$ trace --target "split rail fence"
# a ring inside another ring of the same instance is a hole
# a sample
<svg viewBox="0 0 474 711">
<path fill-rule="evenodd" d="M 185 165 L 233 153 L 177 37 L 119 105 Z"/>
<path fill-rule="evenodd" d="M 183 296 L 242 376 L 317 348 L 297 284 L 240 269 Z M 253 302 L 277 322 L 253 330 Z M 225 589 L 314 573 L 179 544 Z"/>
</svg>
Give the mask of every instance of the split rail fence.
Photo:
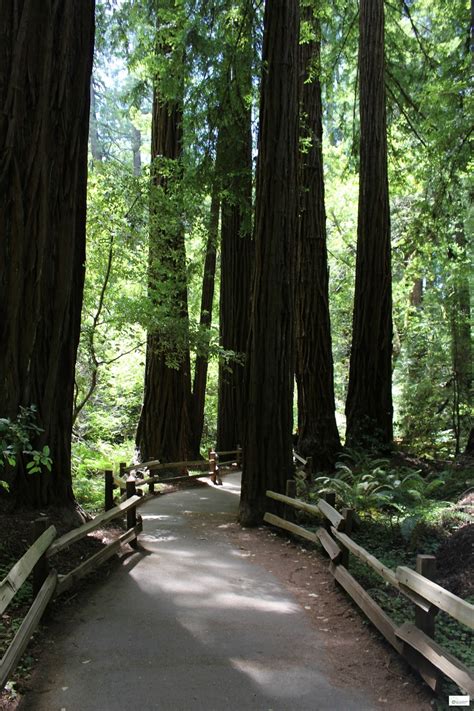
<svg viewBox="0 0 474 711">
<path fill-rule="evenodd" d="M 111 470 L 105 470 L 105 509 L 107 510 L 113 506 L 114 489 L 121 489 L 121 500 L 125 499 L 126 483 L 129 478 L 133 478 L 140 495 L 141 487 L 148 486 L 148 494 L 155 494 L 155 484 L 188 483 L 194 479 L 204 476 L 202 472 L 191 474 L 180 474 L 176 476 L 169 476 L 170 470 L 177 469 L 182 471 L 193 470 L 207 470 L 212 482 L 217 485 L 222 485 L 219 470 L 230 466 L 240 467 L 242 460 L 242 450 L 239 446 L 236 450 L 223 451 L 217 452 L 210 449 L 208 460 L 182 461 L 178 462 L 164 463 L 159 460 L 151 460 L 143 463 L 127 465 L 123 462 L 119 466 L 119 474 L 116 478 Z M 160 472 L 165 474 L 160 477 Z M 157 472 L 147 476 L 151 472 Z"/>
<path fill-rule="evenodd" d="M 21 658 L 29 641 L 37 628 L 49 602 L 76 585 L 78 581 L 94 570 L 119 551 L 122 545 L 128 543 L 136 549 L 138 536 L 142 529 L 142 520 L 136 509 L 155 495 L 154 483 L 169 483 L 179 481 L 188 481 L 203 474 L 161 478 L 154 475 L 140 479 L 135 475 L 144 471 L 157 470 L 208 468 L 211 479 L 215 484 L 222 484 L 219 474 L 219 457 L 234 457 L 221 462 L 221 466 L 235 465 L 240 466 L 243 451 L 239 448 L 233 451 L 221 452 L 210 451 L 208 461 L 162 463 L 155 461 L 127 466 L 120 464 L 120 476 L 116 481 L 112 471 L 105 471 L 105 511 L 84 524 L 58 538 L 56 528 L 50 524 L 46 516 L 34 522 L 34 543 L 14 565 L 0 584 L 0 615 L 2 615 L 31 574 L 33 579 L 33 602 L 19 629 L 0 662 L 0 691 L 4 687 Z M 126 532 L 66 574 L 60 574 L 52 567 L 55 555 L 109 522 L 126 515 Z M 114 487 L 124 492 L 118 504 L 114 504 L 113 495 Z M 144 495 L 139 487 L 149 486 L 148 495 Z"/>
<path fill-rule="evenodd" d="M 401 565 L 395 571 L 386 566 L 350 537 L 356 514 L 352 509 L 343 509 L 341 514 L 335 507 L 335 493 L 328 494 L 314 505 L 295 498 L 295 481 L 290 479 L 287 483 L 287 496 L 271 491 L 265 492 L 268 498 L 285 504 L 285 518 L 266 512 L 264 520 L 268 523 L 310 541 L 321 545 L 330 558 L 329 569 L 336 581 L 348 594 L 390 644 L 422 677 L 435 692 L 438 688 L 441 679 L 440 672 L 456 683 L 464 693 L 474 696 L 474 677 L 472 671 L 460 661 L 434 641 L 435 615 L 441 610 L 468 627 L 474 630 L 474 605 L 467 602 L 432 581 L 435 573 L 436 559 L 430 555 L 417 555 L 416 571 Z M 348 570 L 350 555 L 353 555 L 374 570 L 386 582 L 394 587 L 415 605 L 415 623 L 406 622 L 398 627 Z M 324 524 L 312 532 L 293 522 L 295 509 L 323 518 Z"/>
</svg>

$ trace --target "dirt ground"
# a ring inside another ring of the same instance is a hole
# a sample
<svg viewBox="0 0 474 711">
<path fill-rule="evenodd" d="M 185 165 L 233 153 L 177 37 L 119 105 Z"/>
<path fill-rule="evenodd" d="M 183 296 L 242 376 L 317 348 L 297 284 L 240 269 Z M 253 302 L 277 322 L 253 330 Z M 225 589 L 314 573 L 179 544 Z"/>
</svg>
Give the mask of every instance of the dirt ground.
<svg viewBox="0 0 474 711">
<path fill-rule="evenodd" d="M 423 711 L 434 707 L 434 696 L 426 685 L 411 671 L 409 667 L 362 616 L 346 594 L 337 588 L 333 576 L 329 573 L 327 560 L 320 554 L 265 527 L 254 529 L 242 529 L 237 523 L 222 524 L 221 530 L 242 553 L 256 563 L 264 567 L 285 585 L 307 612 L 309 622 L 325 636 L 329 665 L 333 670 L 332 680 L 337 684 L 338 679 L 359 689 L 370 689 L 373 700 L 382 709 L 397 711 Z"/>
</svg>

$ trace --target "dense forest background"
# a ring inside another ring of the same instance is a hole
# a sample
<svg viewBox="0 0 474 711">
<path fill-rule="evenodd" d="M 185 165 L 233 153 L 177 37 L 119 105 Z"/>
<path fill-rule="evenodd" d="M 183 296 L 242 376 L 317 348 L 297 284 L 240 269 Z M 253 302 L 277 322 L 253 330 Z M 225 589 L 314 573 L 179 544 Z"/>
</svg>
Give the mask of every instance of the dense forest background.
<svg viewBox="0 0 474 711">
<path fill-rule="evenodd" d="M 242 447 L 242 481 L 239 520 L 243 526 L 261 525 L 264 513 L 282 513 L 282 505 L 265 492 L 290 490 L 311 503 L 329 492 L 339 510 L 354 509 L 354 537 L 386 567 L 415 566 L 418 553 L 437 555 L 436 581 L 452 593 L 474 603 L 474 451 L 471 318 L 472 271 L 472 59 L 474 14 L 466 0 L 161 0 L 20 0 L 0 3 L 0 510 L 6 521 L 0 536 L 0 569 L 5 575 L 23 553 L 32 516 L 47 514 L 60 530 L 70 529 L 104 508 L 104 482 L 121 477 L 120 463 L 178 463 L 187 485 L 190 460 L 206 460 L 211 447 L 221 452 Z M 414 614 L 411 604 L 352 556 L 351 574 L 400 625 Z M 467 666 L 473 666 L 472 630 L 439 613 L 435 639 Z M 155 494 L 169 491 L 165 482 L 157 480 Z M 11 616 L 10 633 L 21 623 Z M 444 686 L 443 699 L 456 687 Z"/>
<path fill-rule="evenodd" d="M 210 228 L 218 129 L 229 84 L 229 50 L 253 70 L 244 100 L 252 116 L 253 161 L 255 165 L 258 124 L 259 57 L 263 16 L 253 8 L 251 34 L 247 39 L 249 4 L 189 3 L 186 13 L 163 26 L 163 34 L 172 33 L 175 56 L 155 57 L 153 18 L 134 4 L 98 3 L 97 41 L 92 86 L 88 208 L 88 251 L 82 333 L 77 366 L 75 436 L 77 457 L 92 447 L 109 455 L 114 444 L 131 456 L 142 401 L 146 334 L 151 322 L 167 322 L 165 349 L 170 365 L 176 365 L 182 335 L 177 323 L 162 318 L 148 298 L 147 261 L 149 230 L 150 138 L 154 63 L 161 61 L 172 98 L 176 98 L 176 62 L 182 62 L 183 121 L 182 174 L 170 176 L 177 203 L 161 211 L 159 221 L 172 221 L 178 212 L 184 226 L 190 326 L 189 334 L 193 365 L 208 337 L 200 326 L 202 281 Z M 472 130 L 468 91 L 470 66 L 468 3 L 426 1 L 386 3 L 386 85 L 393 286 L 393 385 L 395 437 L 403 446 L 420 455 L 452 456 L 465 448 L 469 432 L 470 340 L 470 257 L 467 237 L 472 229 L 469 138 Z M 316 68 L 322 89 L 324 167 L 329 285 L 337 421 L 343 436 L 351 344 L 356 250 L 359 148 L 357 43 L 358 39 L 358 8 L 336 3 L 317 3 L 321 37 L 321 64 Z M 219 351 L 219 288 L 221 253 L 216 239 L 217 255 L 202 451 L 216 443 L 218 383 L 218 365 L 229 370 L 238 368 L 231 352 Z M 308 42 L 312 28 L 303 22 L 300 41 Z M 242 196 L 226 195 L 234 203 Z"/>
<path fill-rule="evenodd" d="M 376 53 L 364 55 L 362 43 L 374 41 L 370 13 L 350 3 L 301 0 L 301 21 L 292 51 L 289 29 L 279 50 L 268 7 L 264 34 L 264 5 L 246 0 L 164 0 L 149 3 L 97 0 L 95 46 L 90 88 L 86 268 L 72 420 L 72 465 L 76 493 L 91 486 L 88 475 L 112 461 L 159 457 L 168 462 L 205 455 L 209 447 L 232 448 L 251 439 L 250 425 L 259 425 L 261 415 L 245 410 L 260 398 L 257 360 L 265 373 L 273 368 L 260 353 L 274 353 L 296 376 L 292 429 L 300 428 L 295 441 L 305 455 L 315 455 L 317 471 L 330 470 L 345 439 L 346 411 L 349 415 L 347 446 L 378 451 L 394 444 L 418 457 L 451 458 L 472 447 L 472 354 L 470 322 L 472 206 L 471 157 L 472 113 L 469 3 L 449 0 L 397 0 L 377 4 L 382 16 Z M 372 225 L 384 213 L 384 239 L 390 239 L 385 266 L 362 270 L 375 312 L 379 309 L 378 284 L 389 276 L 379 316 L 385 324 L 385 345 L 360 346 L 360 366 L 351 364 L 359 296 L 354 296 L 360 223 L 359 184 L 362 156 L 378 139 L 379 128 L 386 139 L 386 179 L 389 199 L 373 193 L 366 219 Z M 23 409 L 4 413 L 6 471 L 15 464 L 15 435 L 26 438 L 33 462 L 30 473 L 56 467 L 40 404 L 33 398 L 18 403 Z M 373 367 L 372 355 L 385 349 L 385 374 L 375 383 L 385 399 L 385 420 L 358 432 L 350 421 L 362 422 L 349 382 L 351 368 Z M 287 285 L 294 301 L 293 324 L 283 328 L 256 290 L 263 274 L 271 280 L 287 270 L 293 277 L 280 283 L 283 310 Z M 379 84 L 380 126 L 363 127 L 360 97 L 369 95 L 366 79 L 378 53 L 385 54 Z M 283 246 L 273 265 L 263 247 L 280 228 L 273 216 L 284 211 L 298 239 L 272 243 L 271 254 Z M 296 209 L 271 183 L 272 170 L 300 177 Z M 272 131 L 288 130 L 283 144 L 274 144 L 285 165 L 272 165 L 273 153 L 262 139 Z M 293 383 L 275 369 L 274 399 L 292 400 Z M 293 113 L 272 121 L 293 99 L 299 104 L 299 137 L 292 131 Z M 313 221 L 313 243 L 301 241 L 308 215 Z M 295 71 L 287 76 L 279 54 L 288 52 Z M 277 426 L 290 438 L 291 420 L 286 413 Z M 304 379 L 316 362 L 312 392 Z M 272 445 L 277 462 L 287 457 L 286 439 L 281 453 Z M 261 405 L 270 424 L 277 410 Z M 272 86 L 272 67 L 277 67 L 281 77 Z M 272 325 L 281 336 L 278 343 L 271 340 Z M 275 99 L 280 83 L 287 94 Z M 244 378 L 251 362 L 253 376 Z M 308 312 L 317 314 L 311 327 Z M 288 351 L 276 353 L 283 342 Z"/>
</svg>

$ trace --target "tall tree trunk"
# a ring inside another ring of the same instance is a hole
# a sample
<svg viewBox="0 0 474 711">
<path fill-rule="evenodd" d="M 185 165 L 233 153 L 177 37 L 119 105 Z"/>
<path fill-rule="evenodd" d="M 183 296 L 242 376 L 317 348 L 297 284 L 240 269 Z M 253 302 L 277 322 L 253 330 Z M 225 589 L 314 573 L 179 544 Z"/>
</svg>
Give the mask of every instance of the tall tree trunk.
<svg viewBox="0 0 474 711">
<path fill-rule="evenodd" d="M 294 268 L 298 207 L 298 64 L 299 12 L 298 3 L 284 0 L 267 0 L 264 21 L 263 68 L 261 95 L 255 241 L 255 265 L 252 298 L 251 327 L 248 346 L 246 389 L 248 394 L 245 429 L 240 520 L 243 525 L 256 525 L 262 520 L 267 504 L 265 493 L 267 488 L 284 491 L 286 481 L 292 474 L 292 438 L 294 362 L 294 334 L 293 325 L 294 303 Z"/>
<path fill-rule="evenodd" d="M 170 178 L 162 173 L 158 164 L 152 170 L 151 222 L 149 256 L 149 292 L 151 301 L 162 311 L 166 312 L 166 319 L 174 321 L 174 328 L 181 332 L 181 343 L 174 355 L 177 362 L 170 364 L 169 346 L 160 330 L 153 329 L 148 332 L 145 374 L 144 399 L 136 436 L 137 448 L 142 461 L 158 458 L 164 461 L 181 461 L 187 458 L 191 450 L 190 413 L 191 399 L 190 359 L 186 339 L 188 316 L 185 242 L 180 215 L 176 215 L 177 203 L 179 208 L 179 184 L 170 185 Z M 153 161 L 162 157 L 174 162 L 173 173 L 176 180 L 180 170 L 180 161 L 182 150 L 182 109 L 179 101 L 162 101 L 158 87 L 154 88 L 151 155 Z"/>
<path fill-rule="evenodd" d="M 356 274 L 353 321 L 353 332 L 348 393 L 346 405 L 347 426 L 346 443 L 350 446 L 386 446 L 392 442 L 392 417 L 393 413 L 391 383 L 392 325 L 390 226 L 388 188 L 384 70 L 384 11 L 383 0 L 360 0 L 359 74 L 360 78 L 360 182 Z"/>
<path fill-rule="evenodd" d="M 20 406 L 36 405 L 42 433 L 34 443 L 35 447 L 50 446 L 53 471 L 27 476 L 24 462 L 20 461 L 15 473 L 14 488 L 20 499 L 37 507 L 50 504 L 71 505 L 74 501 L 71 480 L 71 429 L 75 360 L 78 345 L 84 277 L 87 153 L 90 101 L 90 82 L 94 36 L 94 0 L 31 3 L 20 1 L 1 3 L 0 20 L 0 241 L 0 404 L 0 416 L 16 418 Z"/>
<path fill-rule="evenodd" d="M 298 447 L 302 456 L 312 456 L 314 468 L 328 469 L 334 466 L 336 455 L 341 446 L 335 416 L 334 381 L 328 289 L 328 273 L 326 239 L 326 224 L 322 146 L 322 120 L 321 87 L 318 76 L 320 67 L 320 25 L 311 6 L 307 6 L 304 11 L 304 18 L 312 29 L 313 38 L 300 46 L 301 77 L 302 81 L 300 134 L 302 139 L 309 139 L 309 147 L 301 155 L 300 179 L 301 185 L 300 215 L 297 246 L 296 289 L 296 376 L 298 391 L 298 424 L 299 432 Z"/>
<path fill-rule="evenodd" d="M 220 207 L 220 194 L 217 179 L 213 184 L 209 220 L 209 226 L 203 277 L 200 319 L 200 324 L 202 328 L 209 330 L 212 322 L 212 316 L 214 296 L 216 260 Z M 205 399 L 208 365 L 208 357 L 207 353 L 197 355 L 196 359 L 193 385 L 192 420 L 192 457 L 199 457 L 204 421 Z M 208 340 L 206 346 L 210 345 Z"/>
<path fill-rule="evenodd" d="M 219 379 L 217 431 L 217 449 L 221 451 L 230 450 L 242 443 L 245 400 L 244 385 L 244 355 L 247 347 L 250 319 L 250 302 L 254 253 L 251 220 L 252 188 L 252 154 L 251 111 L 248 101 L 252 87 L 250 47 L 244 45 L 237 53 L 234 47 L 228 48 L 227 59 L 230 64 L 226 88 L 227 92 L 222 111 L 223 120 L 219 130 L 219 149 L 220 158 L 218 168 L 222 186 L 220 284 L 220 343 L 222 348 L 237 353 L 237 359 L 219 363 Z M 250 38 L 251 17 L 247 17 L 245 35 Z"/>
</svg>

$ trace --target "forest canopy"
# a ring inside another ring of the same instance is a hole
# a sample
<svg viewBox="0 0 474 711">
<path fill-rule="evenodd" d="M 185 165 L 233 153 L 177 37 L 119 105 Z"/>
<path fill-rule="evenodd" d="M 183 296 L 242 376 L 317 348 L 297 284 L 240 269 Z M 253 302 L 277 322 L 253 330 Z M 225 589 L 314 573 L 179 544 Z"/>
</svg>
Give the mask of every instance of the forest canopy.
<svg viewBox="0 0 474 711">
<path fill-rule="evenodd" d="M 244 450 L 244 493 L 253 518 L 260 517 L 261 493 L 271 481 L 279 490 L 292 474 L 292 446 L 313 459 L 315 471 L 330 472 L 343 446 L 377 452 L 398 448 L 420 457 L 452 458 L 473 449 L 471 308 L 472 274 L 472 116 L 470 9 L 468 0 L 395 0 L 388 2 L 208 0 L 105 0 L 65 1 L 60 8 L 51 2 L 41 18 L 26 18 L 33 10 L 20 2 L 23 24 L 7 12 L 0 23 L 0 103 L 6 108 L 0 122 L 0 262 L 0 478 L 12 493 L 36 506 L 73 503 L 85 471 L 137 457 L 171 462 L 206 457 L 209 447 Z M 35 20 L 35 37 L 26 35 Z M 24 90 L 20 101 L 12 85 Z"/>
</svg>

